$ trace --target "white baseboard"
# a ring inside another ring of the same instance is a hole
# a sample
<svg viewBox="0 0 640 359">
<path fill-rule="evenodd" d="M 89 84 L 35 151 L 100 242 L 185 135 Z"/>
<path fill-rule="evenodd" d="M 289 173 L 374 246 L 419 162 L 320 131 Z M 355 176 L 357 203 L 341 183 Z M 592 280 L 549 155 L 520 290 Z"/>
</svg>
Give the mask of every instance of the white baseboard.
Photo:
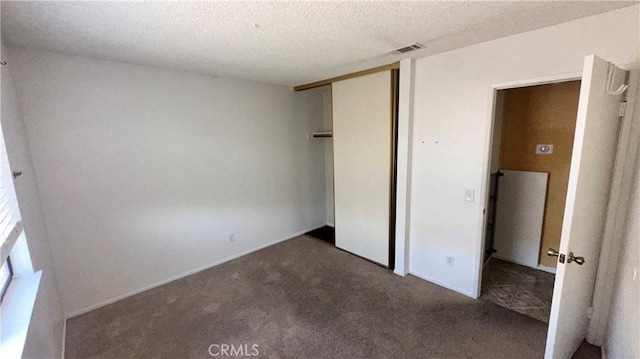
<svg viewBox="0 0 640 359">
<path fill-rule="evenodd" d="M 224 258 L 207 265 L 152 284 L 130 292 L 115 297 L 76 311 L 65 316 L 65 319 L 70 319 L 127 298 L 174 281 L 191 275 L 211 268 L 224 263 L 251 253 L 265 248 L 287 240 L 292 239 L 313 230 L 323 227 L 325 224 L 321 224 L 308 229 L 303 230 L 287 236 L 247 250 L 238 253 Z"/>
<path fill-rule="evenodd" d="M 554 274 L 556 274 L 556 269 L 555 267 L 551 267 L 542 265 L 538 265 L 537 269 Z"/>
<path fill-rule="evenodd" d="M 396 269 L 392 272 L 400 276 L 404 277 L 408 275 L 410 273 L 399 269 Z"/>
<path fill-rule="evenodd" d="M 513 263 L 531 268 L 555 274 L 556 272 L 556 268 L 542 265 L 533 266 L 529 264 L 514 260 L 495 255 L 491 256 L 494 257 L 498 259 L 512 263 Z"/>
<path fill-rule="evenodd" d="M 424 280 L 445 288 L 459 293 L 472 298 L 477 299 L 472 293 L 439 281 L 432 278 L 428 276 L 424 275 L 411 271 L 409 271 L 409 275 L 410 274 Z"/>
<path fill-rule="evenodd" d="M 535 269 L 539 269 L 535 266 L 531 266 L 533 265 L 526 263 L 516 260 L 514 260 L 510 258 L 506 258 L 499 255 L 493 254 L 492 257 L 494 257 L 497 259 L 520 265 Z"/>
<path fill-rule="evenodd" d="M 326 225 L 331 227 L 334 228 L 335 228 L 335 224 L 333 223 L 327 222 Z"/>
</svg>

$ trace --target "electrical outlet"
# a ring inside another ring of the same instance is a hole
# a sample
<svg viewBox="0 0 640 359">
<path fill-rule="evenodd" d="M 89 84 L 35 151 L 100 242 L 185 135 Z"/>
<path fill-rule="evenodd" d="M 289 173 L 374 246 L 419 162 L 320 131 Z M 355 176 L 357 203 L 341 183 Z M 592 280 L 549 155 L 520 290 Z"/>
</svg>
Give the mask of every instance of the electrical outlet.
<svg viewBox="0 0 640 359">
<path fill-rule="evenodd" d="M 235 235 L 233 232 L 229 237 L 229 242 L 231 243 L 235 242 Z"/>
<path fill-rule="evenodd" d="M 454 267 L 454 256 L 447 256 L 446 259 L 446 264 L 449 266 Z"/>
</svg>

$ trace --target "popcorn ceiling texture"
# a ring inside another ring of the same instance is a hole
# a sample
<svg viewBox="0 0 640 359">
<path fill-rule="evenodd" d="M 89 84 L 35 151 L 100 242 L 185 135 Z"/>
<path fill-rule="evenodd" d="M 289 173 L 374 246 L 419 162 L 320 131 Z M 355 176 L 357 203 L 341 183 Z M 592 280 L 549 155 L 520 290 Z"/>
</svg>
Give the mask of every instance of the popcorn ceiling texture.
<svg viewBox="0 0 640 359">
<path fill-rule="evenodd" d="M 2 34 L 9 43 L 18 46 L 104 59 L 191 71 L 293 86 L 393 62 L 408 56 L 421 57 L 568 21 L 636 4 L 632 2 L 395 2 L 166 2 L 147 3 L 121 2 L 2 2 Z M 392 50 L 415 42 L 425 44 L 426 48 L 407 55 L 389 54 Z"/>
</svg>

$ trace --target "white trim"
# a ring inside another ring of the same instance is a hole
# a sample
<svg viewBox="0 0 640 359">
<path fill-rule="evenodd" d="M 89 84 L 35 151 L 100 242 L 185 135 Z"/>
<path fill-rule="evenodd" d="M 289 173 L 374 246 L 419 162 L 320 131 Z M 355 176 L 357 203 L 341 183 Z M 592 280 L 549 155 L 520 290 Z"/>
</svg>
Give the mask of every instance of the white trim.
<svg viewBox="0 0 640 359">
<path fill-rule="evenodd" d="M 556 274 L 556 269 L 555 267 L 551 267 L 542 265 L 538 265 L 538 266 L 536 269 L 550 273 L 555 274 Z"/>
<path fill-rule="evenodd" d="M 202 267 L 172 277 L 124 294 L 115 297 L 83 309 L 78 310 L 65 316 L 66 319 L 70 319 L 116 302 L 121 300 L 141 293 L 174 281 L 211 268 L 224 263 L 251 253 L 268 247 L 276 244 L 305 234 L 305 233 L 322 227 L 326 224 L 321 224 L 305 230 L 294 233 L 285 237 L 238 253 L 224 258 Z"/>
<path fill-rule="evenodd" d="M 579 80 L 582 78 L 582 71 L 574 72 L 554 75 L 534 78 L 497 83 L 491 85 L 492 89 L 496 90 L 501 90 L 524 87 L 556 83 Z"/>
<path fill-rule="evenodd" d="M 555 267 L 551 267 L 538 264 L 537 266 L 532 266 L 523 262 L 511 259 L 507 259 L 495 254 L 490 257 L 490 259 L 494 257 L 500 260 L 516 264 L 530 268 L 547 272 L 554 274 L 556 273 L 556 269 Z"/>
<path fill-rule="evenodd" d="M 411 58 L 401 59 L 398 82 L 397 137 L 396 180 L 396 200 L 395 211 L 396 215 L 395 226 L 395 268 L 394 273 L 404 276 L 409 272 L 409 263 L 411 200 L 412 149 L 413 145 L 413 115 L 415 60 Z"/>
<path fill-rule="evenodd" d="M 66 355 L 66 347 L 67 327 L 67 320 L 65 317 L 63 320 L 63 324 L 62 343 L 61 358 L 64 359 Z"/>
<path fill-rule="evenodd" d="M 331 222 L 332 223 L 328 222 L 327 221 L 326 226 L 328 226 L 334 228 L 335 228 L 335 224 Z"/>
<path fill-rule="evenodd" d="M 624 234 L 624 225 L 626 218 L 626 212 L 629 200 L 628 196 L 633 178 L 633 172 L 640 134 L 640 123 L 632 124 L 640 117 L 635 111 L 637 107 L 637 95 L 640 90 L 640 71 L 632 68 L 629 77 L 629 87 L 626 96 L 627 110 L 619 130 L 618 146 L 615 159 L 610 194 L 597 271 L 592 304 L 594 311 L 587 330 L 587 341 L 595 345 L 603 344 L 612 299 L 611 294 L 615 280 L 617 269 L 616 263 L 621 249 L 621 238 Z"/>
<path fill-rule="evenodd" d="M 12 225 L 13 228 L 7 234 L 7 236 L 1 244 L 0 249 L 0 264 L 4 264 L 11 252 L 18 239 L 23 231 L 23 226 L 21 220 Z"/>
<path fill-rule="evenodd" d="M 478 296 L 474 296 L 473 293 L 450 285 L 439 281 L 429 276 L 417 273 L 413 271 L 410 271 L 409 274 L 410 274 L 424 280 L 445 288 L 476 299 L 478 298 Z"/>
<path fill-rule="evenodd" d="M 481 285 L 483 265 L 486 217 L 484 211 L 488 202 L 488 192 L 491 154 L 493 135 L 493 130 L 495 122 L 495 110 L 497 95 L 497 91 L 506 89 L 569 81 L 578 80 L 582 78 L 582 72 L 567 73 L 541 77 L 530 78 L 505 82 L 490 84 L 488 90 L 489 92 L 486 117 L 487 116 L 490 126 L 486 126 L 485 137 L 483 152 L 483 165 L 480 192 L 479 197 L 482 201 L 478 207 L 479 213 L 477 227 L 477 237 L 475 245 L 475 258 L 474 269 L 477 274 L 475 280 L 474 291 L 471 296 L 475 298 L 479 297 L 481 290 Z"/>
<path fill-rule="evenodd" d="M 490 125 L 486 127 L 485 138 L 483 152 L 483 163 L 481 183 L 478 197 L 480 201 L 478 209 L 479 213 L 477 227 L 477 237 L 474 250 L 476 259 L 474 265 L 474 270 L 477 275 L 475 279 L 475 285 L 473 285 L 473 298 L 479 297 L 481 290 L 482 275 L 484 264 L 484 249 L 486 230 L 486 208 L 489 201 L 489 175 L 491 171 L 491 165 L 490 161 L 492 153 L 493 137 L 493 131 L 495 123 L 495 110 L 497 99 L 497 92 L 496 85 L 490 85 L 488 90 L 487 115 Z"/>
<path fill-rule="evenodd" d="M 41 281 L 42 271 L 23 276 L 12 280 L 5 295 L 2 305 L 2 316 L 0 317 L 2 337 L 0 339 L 0 357 L 7 359 L 16 358 L 21 358 L 24 350 L 29 326 L 32 316 L 39 287 Z"/>
<path fill-rule="evenodd" d="M 396 268 L 393 272 L 393 273 L 403 277 L 407 276 L 410 273 L 405 271 L 400 269 L 401 268 Z"/>
</svg>

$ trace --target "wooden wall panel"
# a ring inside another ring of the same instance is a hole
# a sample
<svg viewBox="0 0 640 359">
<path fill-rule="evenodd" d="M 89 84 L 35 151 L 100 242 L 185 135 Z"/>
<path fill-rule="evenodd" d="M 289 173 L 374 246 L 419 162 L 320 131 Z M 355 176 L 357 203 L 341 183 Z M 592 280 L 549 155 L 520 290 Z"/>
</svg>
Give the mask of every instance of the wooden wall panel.
<svg viewBox="0 0 640 359">
<path fill-rule="evenodd" d="M 540 252 L 540 264 L 549 267 L 556 267 L 556 259 L 546 256 L 545 252 L 550 247 L 558 249 L 561 233 L 573 144 L 580 87 L 580 80 L 552 84 L 505 90 L 503 120 L 499 163 L 501 169 L 510 170 L 545 172 L 549 173 L 548 187 Z M 553 155 L 536 155 L 536 144 L 554 144 Z"/>
</svg>

